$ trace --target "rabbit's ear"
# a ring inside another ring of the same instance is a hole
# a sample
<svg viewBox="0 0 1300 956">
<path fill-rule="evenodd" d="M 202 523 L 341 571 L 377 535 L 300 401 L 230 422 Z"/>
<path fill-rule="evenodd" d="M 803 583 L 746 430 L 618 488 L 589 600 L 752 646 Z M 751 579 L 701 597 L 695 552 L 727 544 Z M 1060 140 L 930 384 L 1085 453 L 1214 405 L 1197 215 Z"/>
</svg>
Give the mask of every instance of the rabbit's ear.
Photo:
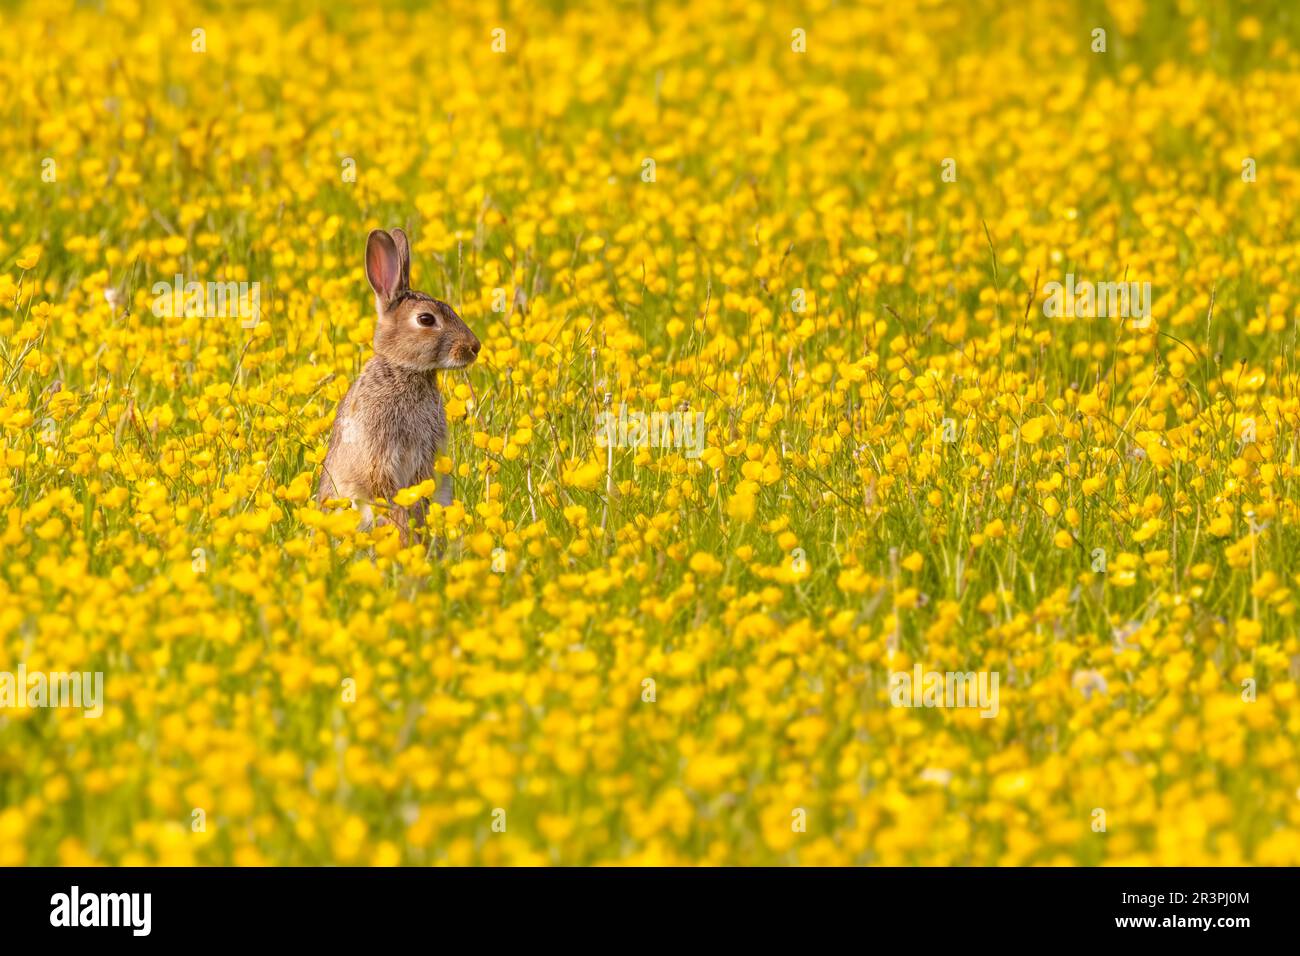
<svg viewBox="0 0 1300 956">
<path fill-rule="evenodd" d="M 368 280 L 375 293 L 384 304 L 391 301 L 397 293 L 403 290 L 401 260 L 397 247 L 390 235 L 382 230 L 372 230 L 368 237 L 366 251 L 366 272 Z"/>
<path fill-rule="evenodd" d="M 401 289 L 410 289 L 410 244 L 407 236 L 401 228 L 393 228 L 390 233 L 398 252 L 400 265 L 401 283 Z"/>
</svg>

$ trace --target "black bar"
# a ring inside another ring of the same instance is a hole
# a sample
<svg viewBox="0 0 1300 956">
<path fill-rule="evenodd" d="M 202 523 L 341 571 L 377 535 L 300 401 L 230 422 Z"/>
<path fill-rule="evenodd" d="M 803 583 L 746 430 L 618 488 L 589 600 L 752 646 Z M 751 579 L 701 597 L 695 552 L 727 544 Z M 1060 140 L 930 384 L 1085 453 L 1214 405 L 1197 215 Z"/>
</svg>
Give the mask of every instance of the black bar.
<svg viewBox="0 0 1300 956">
<path fill-rule="evenodd" d="M 1295 870 L 1212 868 L 1186 869 L 601 869 L 79 869 L 35 868 L 0 872 L 0 912 L 6 943 L 108 940 L 129 945 L 151 941 L 213 944 L 264 941 L 332 945 L 406 936 L 427 939 L 477 934 L 485 945 L 509 940 L 630 940 L 678 931 L 732 946 L 740 937 L 769 942 L 786 934 L 796 941 L 848 933 L 865 942 L 881 931 L 913 937 L 918 945 L 953 945 L 960 940 L 1066 942 L 1127 939 L 1144 944 L 1202 939 L 1221 945 L 1295 940 L 1295 903 L 1300 883 Z M 51 926 L 52 920 L 70 921 L 73 885 L 85 918 L 121 914 L 118 926 Z M 144 936 L 144 897 L 103 899 L 99 894 L 149 894 L 148 934 Z"/>
</svg>

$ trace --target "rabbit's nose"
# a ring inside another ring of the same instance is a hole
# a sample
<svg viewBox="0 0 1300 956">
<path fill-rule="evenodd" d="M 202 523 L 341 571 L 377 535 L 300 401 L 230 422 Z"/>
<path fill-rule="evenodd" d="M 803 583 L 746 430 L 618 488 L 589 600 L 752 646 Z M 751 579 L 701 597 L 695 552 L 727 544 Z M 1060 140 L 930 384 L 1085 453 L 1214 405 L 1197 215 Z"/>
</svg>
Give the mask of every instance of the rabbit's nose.
<svg viewBox="0 0 1300 956">
<path fill-rule="evenodd" d="M 472 346 L 473 353 L 477 356 L 480 352 L 481 344 L 478 340 L 475 340 Z"/>
</svg>

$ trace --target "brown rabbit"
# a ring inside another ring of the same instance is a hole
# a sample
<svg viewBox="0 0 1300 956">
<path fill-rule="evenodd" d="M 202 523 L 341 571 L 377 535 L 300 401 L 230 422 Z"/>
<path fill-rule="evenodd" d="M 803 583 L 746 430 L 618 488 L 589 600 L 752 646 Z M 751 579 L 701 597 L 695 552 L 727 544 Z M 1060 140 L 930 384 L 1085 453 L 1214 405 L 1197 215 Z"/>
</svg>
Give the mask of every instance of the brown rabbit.
<svg viewBox="0 0 1300 956">
<path fill-rule="evenodd" d="M 378 318 L 373 355 L 338 406 L 317 497 L 321 505 L 328 499 L 351 498 L 369 524 L 373 517 L 371 503 L 433 477 L 436 456 L 444 444 L 446 429 L 444 408 L 436 378 L 437 370 L 463 368 L 473 363 L 481 347 L 478 339 L 449 305 L 410 288 L 410 252 L 408 238 L 400 228 L 389 233 L 376 229 L 368 235 L 365 263 L 367 277 L 375 295 Z M 410 526 L 423 527 L 426 506 L 422 500 L 409 508 L 390 506 L 390 516 L 405 543 L 410 542 Z M 437 495 L 442 504 L 450 503 L 450 481 L 445 477 Z"/>
</svg>

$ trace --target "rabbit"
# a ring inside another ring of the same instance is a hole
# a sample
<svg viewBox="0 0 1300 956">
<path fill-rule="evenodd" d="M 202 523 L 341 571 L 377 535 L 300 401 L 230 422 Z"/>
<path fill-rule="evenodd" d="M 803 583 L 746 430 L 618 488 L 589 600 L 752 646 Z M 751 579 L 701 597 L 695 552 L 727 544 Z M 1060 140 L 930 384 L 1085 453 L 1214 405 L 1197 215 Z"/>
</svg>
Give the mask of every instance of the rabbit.
<svg viewBox="0 0 1300 956">
<path fill-rule="evenodd" d="M 433 477 L 435 460 L 446 438 L 445 412 L 436 377 L 438 370 L 464 368 L 476 361 L 481 342 L 448 304 L 410 288 L 410 246 L 402 229 L 370 231 L 366 244 L 365 271 L 374 295 L 378 315 L 373 354 L 338 406 L 316 500 L 323 506 L 328 499 L 350 499 L 363 513 L 363 527 L 374 523 L 373 503 Z M 398 528 L 403 546 L 424 526 L 426 503 L 421 501 L 407 508 L 390 505 L 389 518 Z M 436 497 L 441 504 L 450 504 L 450 479 L 444 475 Z"/>
</svg>

